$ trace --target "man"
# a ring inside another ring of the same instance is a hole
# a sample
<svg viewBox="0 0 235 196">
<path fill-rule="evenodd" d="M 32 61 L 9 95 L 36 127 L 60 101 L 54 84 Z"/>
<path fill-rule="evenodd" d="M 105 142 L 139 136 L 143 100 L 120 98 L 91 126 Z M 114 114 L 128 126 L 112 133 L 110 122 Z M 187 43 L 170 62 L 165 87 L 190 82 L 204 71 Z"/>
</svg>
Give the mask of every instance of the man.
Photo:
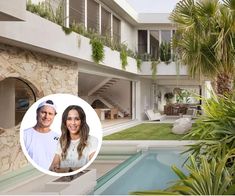
<svg viewBox="0 0 235 196">
<path fill-rule="evenodd" d="M 50 127 L 53 121 L 56 114 L 56 107 L 52 100 L 46 100 L 48 101 L 44 101 L 38 105 L 37 111 L 37 122 L 35 126 L 24 131 L 24 143 L 27 151 L 32 160 L 40 167 L 48 170 L 53 159 L 56 149 L 59 137 L 59 135 L 55 132 L 50 129 Z"/>
</svg>

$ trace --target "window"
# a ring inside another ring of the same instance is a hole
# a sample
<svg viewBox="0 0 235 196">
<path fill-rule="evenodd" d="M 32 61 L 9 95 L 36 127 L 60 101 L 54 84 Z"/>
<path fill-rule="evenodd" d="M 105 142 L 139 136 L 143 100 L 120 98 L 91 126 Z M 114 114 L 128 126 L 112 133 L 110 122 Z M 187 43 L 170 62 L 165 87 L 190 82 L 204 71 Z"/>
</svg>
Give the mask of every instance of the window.
<svg viewBox="0 0 235 196">
<path fill-rule="evenodd" d="M 147 53 L 147 30 L 138 30 L 138 53 L 141 54 Z"/>
<path fill-rule="evenodd" d="M 157 60 L 159 59 L 159 30 L 151 30 L 150 33 L 150 54 L 152 59 Z"/>
<path fill-rule="evenodd" d="M 171 58 L 171 30 L 161 30 L 161 37 L 160 54 L 160 60 L 165 62 L 167 62 L 165 63 L 170 62 Z"/>
<path fill-rule="evenodd" d="M 162 44 L 163 42 L 170 43 L 171 39 L 171 30 L 161 30 L 161 40 Z"/>
<path fill-rule="evenodd" d="M 113 40 L 118 43 L 120 43 L 121 39 L 120 34 L 121 29 L 120 28 L 120 21 L 117 17 L 113 16 Z"/>
<path fill-rule="evenodd" d="M 95 0 L 87 0 L 87 29 L 92 31 L 99 32 L 99 4 L 94 1 Z"/>
<path fill-rule="evenodd" d="M 76 22 L 78 24 L 84 24 L 85 22 L 85 4 L 84 0 L 70 0 L 69 3 L 70 4 L 69 7 L 69 21 L 70 25 L 74 22 Z"/>
<path fill-rule="evenodd" d="M 102 7 L 101 14 L 101 35 L 106 36 L 111 36 L 111 13 L 106 10 Z"/>
</svg>

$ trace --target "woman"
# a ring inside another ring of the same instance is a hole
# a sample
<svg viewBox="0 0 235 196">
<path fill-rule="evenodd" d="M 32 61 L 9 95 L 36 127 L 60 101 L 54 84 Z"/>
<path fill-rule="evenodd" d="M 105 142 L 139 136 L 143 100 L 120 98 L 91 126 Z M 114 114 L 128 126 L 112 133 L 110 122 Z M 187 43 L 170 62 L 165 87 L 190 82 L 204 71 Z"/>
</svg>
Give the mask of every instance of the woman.
<svg viewBox="0 0 235 196">
<path fill-rule="evenodd" d="M 71 168 L 79 168 L 83 166 L 89 162 L 95 153 L 98 143 L 97 139 L 94 137 L 89 135 L 89 127 L 86 122 L 86 116 L 82 108 L 76 105 L 72 105 L 67 107 L 63 113 L 62 117 L 62 121 L 61 128 L 62 134 L 58 143 L 57 150 L 51 165 L 50 168 L 51 171 L 59 172 L 63 170 L 66 171 L 69 167 L 71 172 Z"/>
</svg>

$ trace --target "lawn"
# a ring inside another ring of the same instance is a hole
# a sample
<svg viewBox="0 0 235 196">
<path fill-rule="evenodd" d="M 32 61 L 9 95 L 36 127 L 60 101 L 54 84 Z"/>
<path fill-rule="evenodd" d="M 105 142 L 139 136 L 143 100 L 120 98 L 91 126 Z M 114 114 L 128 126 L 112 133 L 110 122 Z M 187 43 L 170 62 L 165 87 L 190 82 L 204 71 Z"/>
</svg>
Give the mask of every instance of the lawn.
<svg viewBox="0 0 235 196">
<path fill-rule="evenodd" d="M 104 137 L 103 139 L 106 140 L 183 140 L 186 139 L 182 137 L 185 135 L 177 135 L 171 132 L 173 125 L 174 124 L 166 123 L 144 123 L 139 125 L 138 125 L 124 130 L 120 132 L 115 133 Z"/>
</svg>

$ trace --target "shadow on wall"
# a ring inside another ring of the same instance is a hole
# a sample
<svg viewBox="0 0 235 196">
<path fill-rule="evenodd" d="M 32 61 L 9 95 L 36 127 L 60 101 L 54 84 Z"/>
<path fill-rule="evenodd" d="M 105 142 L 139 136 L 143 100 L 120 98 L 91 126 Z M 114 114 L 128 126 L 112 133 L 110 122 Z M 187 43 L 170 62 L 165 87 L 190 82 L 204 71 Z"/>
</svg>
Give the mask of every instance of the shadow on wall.
<svg viewBox="0 0 235 196">
<path fill-rule="evenodd" d="M 20 146 L 19 134 L 20 130 L 20 124 L 10 129 L 8 129 L 0 128 L 0 173 L 1 175 L 15 170 L 23 167 L 27 165 L 28 163 Z"/>
</svg>

